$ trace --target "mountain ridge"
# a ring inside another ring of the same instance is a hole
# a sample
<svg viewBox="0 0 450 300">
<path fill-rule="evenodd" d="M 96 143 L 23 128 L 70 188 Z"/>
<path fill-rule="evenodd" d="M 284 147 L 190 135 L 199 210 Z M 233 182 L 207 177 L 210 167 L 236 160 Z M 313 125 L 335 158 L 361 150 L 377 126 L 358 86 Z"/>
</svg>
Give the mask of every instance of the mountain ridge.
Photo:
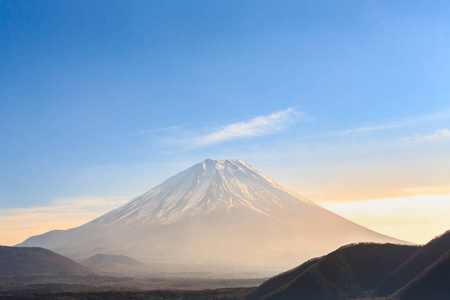
<svg viewBox="0 0 450 300">
<path fill-rule="evenodd" d="M 275 276 L 267 280 L 245 297 L 248 300 L 326 299 L 330 300 L 363 299 L 416 300 L 421 299 L 448 299 L 450 291 L 449 279 L 450 273 L 450 230 L 423 245 L 419 246 L 391 244 L 363 243 L 346 245 L 324 256 L 312 259 L 292 269 Z M 399 269 L 403 280 L 398 280 Z M 385 283 L 390 283 L 388 291 Z"/>
<path fill-rule="evenodd" d="M 86 267 L 68 258 L 47 249 L 38 247 L 16 247 L 0 246 L 0 277 L 25 276 L 83 276 L 94 275 L 95 273 Z"/>
</svg>

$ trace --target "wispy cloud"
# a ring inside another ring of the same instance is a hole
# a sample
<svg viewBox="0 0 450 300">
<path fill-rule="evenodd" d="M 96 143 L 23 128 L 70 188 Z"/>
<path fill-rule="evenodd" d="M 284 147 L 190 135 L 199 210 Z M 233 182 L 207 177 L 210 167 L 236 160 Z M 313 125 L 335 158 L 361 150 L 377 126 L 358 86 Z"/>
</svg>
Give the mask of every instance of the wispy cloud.
<svg viewBox="0 0 450 300">
<path fill-rule="evenodd" d="M 13 245 L 21 242 L 30 236 L 57 229 L 66 229 L 79 226 L 97 217 L 106 212 L 119 206 L 131 198 L 123 196 L 111 197 L 100 197 L 87 196 L 81 197 L 60 198 L 55 200 L 51 205 L 25 208 L 12 208 L 0 209 L 0 244 L 7 245 Z"/>
<path fill-rule="evenodd" d="M 430 186 L 425 186 L 411 187 L 403 188 L 402 191 L 404 194 L 411 195 L 449 195 L 450 197 L 450 185 L 428 185 Z"/>
<path fill-rule="evenodd" d="M 158 133 L 165 132 L 163 133 L 170 132 L 174 132 L 184 130 L 184 125 L 172 125 L 174 126 L 160 127 L 162 128 L 145 129 L 138 132 L 137 131 L 137 135 L 146 136 L 150 135 L 148 134 Z"/>
<path fill-rule="evenodd" d="M 369 125 L 352 128 L 347 129 L 333 132 L 333 134 L 338 135 L 355 135 L 375 131 L 388 130 L 409 127 L 429 122 L 442 120 L 450 118 L 450 109 L 445 109 L 445 110 L 435 113 L 416 116 L 397 120 L 392 120 L 373 125 Z"/>
<path fill-rule="evenodd" d="M 437 130 L 431 134 L 428 135 L 416 136 L 409 138 L 405 139 L 406 141 L 419 143 L 428 142 L 438 142 L 450 139 L 450 130 L 446 128 L 441 129 Z"/>
<path fill-rule="evenodd" d="M 269 115 L 261 116 L 256 117 L 247 121 L 238 122 L 229 124 L 210 133 L 194 138 L 191 142 L 193 147 L 202 147 L 240 138 L 260 136 L 270 134 L 281 131 L 285 129 L 294 122 L 300 118 L 306 116 L 306 114 L 298 111 L 294 108 L 290 108 L 283 110 L 274 112 Z"/>
<path fill-rule="evenodd" d="M 283 110 L 276 111 L 268 115 L 258 116 L 249 120 L 236 122 L 217 128 L 211 130 L 195 131 L 187 129 L 186 126 L 173 126 L 160 129 L 142 132 L 142 134 L 153 133 L 159 133 L 164 132 L 164 135 L 157 134 L 152 137 L 164 143 L 180 146 L 185 149 L 192 149 L 199 148 L 237 139 L 248 138 L 272 134 L 283 131 L 300 119 L 309 119 L 305 113 L 298 110 L 294 107 Z"/>
<path fill-rule="evenodd" d="M 356 128 L 352 128 L 336 132 L 336 134 L 343 135 L 355 135 L 368 132 L 375 131 L 386 130 L 404 127 L 406 126 L 406 124 L 401 122 L 390 122 L 385 124 L 374 126 L 364 126 Z"/>
</svg>

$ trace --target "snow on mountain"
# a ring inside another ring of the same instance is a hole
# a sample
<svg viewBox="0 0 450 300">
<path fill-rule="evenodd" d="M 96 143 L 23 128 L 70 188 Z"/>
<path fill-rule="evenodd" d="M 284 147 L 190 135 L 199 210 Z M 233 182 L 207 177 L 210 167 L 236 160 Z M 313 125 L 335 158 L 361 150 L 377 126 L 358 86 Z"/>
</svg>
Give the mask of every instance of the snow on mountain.
<svg viewBox="0 0 450 300">
<path fill-rule="evenodd" d="M 378 242 L 402 242 L 392 238 L 379 234 L 343 218 L 321 207 L 290 190 L 240 160 L 206 160 L 170 178 L 146 193 L 82 226 L 64 231 L 54 231 L 27 239 L 21 246 L 39 246 L 48 248 L 73 258 L 80 259 L 99 253 L 120 254 L 130 255 L 141 261 L 149 263 L 184 264 L 201 264 L 217 271 L 217 265 L 269 268 L 275 267 L 284 268 L 294 266 L 309 258 L 327 253 L 347 243 L 367 241 Z"/>
<path fill-rule="evenodd" d="M 271 209 L 303 203 L 314 204 L 294 193 L 240 160 L 206 160 L 180 173 L 144 194 L 134 199 L 121 207 L 110 212 L 93 221 L 92 224 L 108 226 L 131 223 L 136 221 L 145 222 L 147 226 L 159 224 L 167 224 L 181 220 L 186 216 L 205 215 L 217 210 L 229 213 L 234 209 L 240 208 L 247 208 L 269 217 L 275 218 L 271 213 Z"/>
</svg>

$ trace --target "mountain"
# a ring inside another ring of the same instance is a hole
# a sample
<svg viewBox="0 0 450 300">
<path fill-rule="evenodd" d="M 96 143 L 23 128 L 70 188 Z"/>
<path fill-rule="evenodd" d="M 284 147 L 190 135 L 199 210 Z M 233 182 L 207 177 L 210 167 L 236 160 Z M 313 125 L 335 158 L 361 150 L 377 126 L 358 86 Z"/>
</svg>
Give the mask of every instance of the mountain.
<svg viewBox="0 0 450 300">
<path fill-rule="evenodd" d="M 0 246 L 0 277 L 9 277 L 48 276 L 86 276 L 95 274 L 92 271 L 85 267 L 68 258 L 46 249 L 34 247 L 14 247 Z"/>
<path fill-rule="evenodd" d="M 246 299 L 251 300 L 327 299 L 331 300 L 352 299 L 381 299 L 404 300 L 435 299 L 449 299 L 450 291 L 450 230 L 422 246 L 415 246 L 407 245 L 363 243 L 344 246 L 324 256 L 310 260 L 293 269 L 273 277 L 266 281 L 248 295 Z"/>
<path fill-rule="evenodd" d="M 445 300 L 449 299 L 450 291 L 450 250 L 449 250 L 433 264 L 427 268 L 401 289 L 393 295 L 392 299 L 405 300 L 418 300 L 422 299 Z"/>
<path fill-rule="evenodd" d="M 152 268 L 130 257 L 123 255 L 100 254 L 96 254 L 80 262 L 83 265 L 94 271 L 98 274 L 103 275 L 122 277 L 124 276 L 137 277 L 147 277 L 152 272 Z"/>
<path fill-rule="evenodd" d="M 370 292 L 376 290 L 395 268 L 416 251 L 418 247 L 414 246 L 389 244 L 359 244 L 345 246 L 323 257 L 309 261 L 292 270 L 270 279 L 264 283 L 248 296 L 248 300 L 267 299 L 273 300 L 306 299 L 350 299 L 371 296 Z"/>
<path fill-rule="evenodd" d="M 27 239 L 19 246 L 39 246 L 48 248 L 78 260 L 100 253 L 130 256 L 147 263 L 183 264 L 183 271 L 188 264 L 206 266 L 236 266 L 233 272 L 237 276 L 240 267 L 264 270 L 265 274 L 273 274 L 279 270 L 289 268 L 309 258 L 327 253 L 345 244 L 362 241 L 399 243 L 403 242 L 370 230 L 343 218 L 302 197 L 240 160 L 205 160 L 174 176 L 142 195 L 90 222 L 74 229 L 53 231 Z M 211 272 L 216 273 L 220 271 L 220 267 L 214 267 Z"/>
<path fill-rule="evenodd" d="M 263 299 L 273 294 L 278 290 L 283 288 L 293 281 L 299 276 L 301 275 L 320 260 L 320 258 L 313 258 L 293 269 L 282 273 L 275 276 L 264 282 L 246 298 L 249 300 Z"/>
<path fill-rule="evenodd" d="M 103 264 L 116 264 L 126 266 L 138 266 L 142 265 L 142 263 L 130 257 L 123 255 L 98 254 L 96 254 L 80 262 L 83 265 L 87 267 L 94 267 Z"/>
<path fill-rule="evenodd" d="M 450 231 L 448 231 L 443 234 L 435 238 L 420 248 L 400 266 L 395 269 L 380 289 L 384 295 L 389 295 L 402 287 L 422 272 L 450 250 Z"/>
</svg>

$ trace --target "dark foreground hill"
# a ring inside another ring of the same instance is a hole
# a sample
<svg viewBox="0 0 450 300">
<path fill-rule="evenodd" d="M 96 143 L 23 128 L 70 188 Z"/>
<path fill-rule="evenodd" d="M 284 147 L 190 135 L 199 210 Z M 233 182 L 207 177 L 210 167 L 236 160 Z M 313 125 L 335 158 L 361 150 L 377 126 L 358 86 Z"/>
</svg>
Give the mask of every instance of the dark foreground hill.
<svg viewBox="0 0 450 300">
<path fill-rule="evenodd" d="M 414 246 L 387 244 L 357 244 L 345 246 L 323 257 L 306 263 L 297 268 L 275 277 L 265 282 L 248 297 L 249 300 L 264 299 L 345 299 L 369 296 L 389 275 L 393 271 L 419 248 Z"/>
<path fill-rule="evenodd" d="M 435 238 L 425 245 L 421 247 L 403 263 L 397 268 L 396 268 L 385 282 L 380 288 L 380 294 L 385 295 L 391 294 L 409 282 L 434 263 L 448 251 L 450 250 L 450 231 L 447 232 Z"/>
<path fill-rule="evenodd" d="M 450 298 L 450 250 L 445 254 L 439 260 L 426 269 L 418 276 L 397 292 L 395 294 L 392 298 L 396 299 L 409 300 L 429 299 L 438 300 L 445 300 Z"/>
<path fill-rule="evenodd" d="M 87 276 L 95 274 L 86 267 L 68 258 L 46 249 L 35 247 L 14 247 L 0 246 L 0 277 L 27 276 Z"/>
<path fill-rule="evenodd" d="M 370 299 L 380 297 L 392 299 L 450 299 L 450 231 L 448 231 L 422 247 L 417 246 L 386 244 L 358 244 L 345 246 L 323 257 L 308 261 L 296 268 L 269 279 L 247 296 L 247 300 L 266 299 L 276 300 L 303 299 Z"/>
</svg>

